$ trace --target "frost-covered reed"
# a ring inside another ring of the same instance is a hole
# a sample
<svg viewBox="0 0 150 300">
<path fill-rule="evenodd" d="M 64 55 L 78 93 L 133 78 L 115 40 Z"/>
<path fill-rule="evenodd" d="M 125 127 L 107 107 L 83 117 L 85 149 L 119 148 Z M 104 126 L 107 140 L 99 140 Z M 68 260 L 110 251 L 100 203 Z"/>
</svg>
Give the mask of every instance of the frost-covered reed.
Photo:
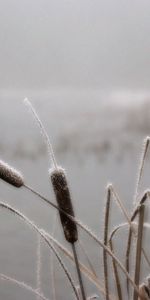
<svg viewBox="0 0 150 300">
<path fill-rule="evenodd" d="M 0 207 L 12 213 L 30 226 L 32 230 L 36 231 L 38 243 L 37 254 L 37 270 L 36 275 L 37 287 L 34 288 L 27 284 L 16 279 L 1 273 L 0 278 L 17 285 L 33 293 L 37 299 L 49 300 L 44 295 L 42 291 L 41 264 L 41 249 L 42 241 L 45 241 L 49 248 L 56 257 L 71 286 L 74 293 L 74 297 L 78 300 L 84 300 L 97 299 L 97 294 L 107 300 L 140 300 L 150 300 L 150 281 L 149 276 L 145 283 L 141 275 L 142 255 L 149 269 L 150 265 L 149 253 L 146 253 L 144 245 L 143 231 L 150 228 L 150 224 L 145 222 L 145 212 L 147 208 L 146 204 L 150 197 L 150 189 L 146 190 L 140 198 L 141 189 L 140 191 L 142 177 L 146 158 L 150 143 L 150 139 L 148 136 L 144 141 L 144 147 L 141 158 L 135 192 L 133 199 L 133 212 L 130 214 L 112 184 L 107 185 L 107 191 L 104 221 L 103 241 L 90 229 L 79 220 L 75 216 L 70 188 L 65 170 L 57 164 L 53 149 L 47 133 L 35 110 L 29 101 L 25 98 L 25 103 L 32 113 L 41 131 L 47 146 L 50 162 L 48 174 L 54 193 L 56 200 L 56 204 L 39 193 L 27 185 L 21 173 L 4 162 L 0 159 L 0 178 L 6 182 L 17 188 L 22 187 L 26 188 L 59 212 L 60 220 L 65 239 L 72 246 L 72 252 L 58 242 L 52 233 L 52 235 L 40 228 L 24 215 L 13 207 L 1 201 L 0 202 Z M 83 251 L 86 255 L 88 263 L 88 267 L 79 259 L 76 245 L 79 241 L 80 235 L 78 231 L 78 227 L 85 231 L 103 251 L 103 268 L 100 269 L 101 276 L 97 275 L 89 258 L 87 252 L 82 244 Z M 124 261 L 121 261 L 116 254 L 114 243 L 114 237 L 117 237 L 118 231 L 128 228 L 127 235 L 127 241 L 123 245 L 125 252 Z M 121 212 L 125 221 L 114 228 L 110 227 L 111 208 L 114 203 L 116 203 Z M 75 282 L 67 267 L 63 256 L 76 266 L 78 278 L 79 287 Z M 86 277 L 87 282 L 92 283 L 96 293 L 91 296 L 86 295 L 82 274 Z M 112 294 L 110 286 L 110 281 L 113 275 L 115 287 Z M 136 245 L 135 250 L 131 247 L 133 239 Z M 126 294 L 123 293 L 123 286 L 126 282 Z M 112 272 L 109 271 L 109 265 L 112 260 Z M 125 282 L 122 281 L 121 271 L 124 275 Z M 131 255 L 131 251 L 134 263 L 130 261 Z M 70 299 L 69 294 L 67 299 Z"/>
</svg>

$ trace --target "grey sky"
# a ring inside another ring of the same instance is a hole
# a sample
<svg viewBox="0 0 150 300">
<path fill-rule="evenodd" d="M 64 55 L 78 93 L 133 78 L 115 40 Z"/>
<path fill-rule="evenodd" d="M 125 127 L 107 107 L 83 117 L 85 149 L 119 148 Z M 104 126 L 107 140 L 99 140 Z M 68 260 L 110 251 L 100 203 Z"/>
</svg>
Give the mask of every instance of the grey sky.
<svg viewBox="0 0 150 300">
<path fill-rule="evenodd" d="M 42 88 L 49 88 L 52 86 L 61 86 L 110 88 L 113 87 L 150 89 L 150 0 L 67 0 L 0 0 L 0 89 L 31 88 L 35 89 Z"/>
</svg>

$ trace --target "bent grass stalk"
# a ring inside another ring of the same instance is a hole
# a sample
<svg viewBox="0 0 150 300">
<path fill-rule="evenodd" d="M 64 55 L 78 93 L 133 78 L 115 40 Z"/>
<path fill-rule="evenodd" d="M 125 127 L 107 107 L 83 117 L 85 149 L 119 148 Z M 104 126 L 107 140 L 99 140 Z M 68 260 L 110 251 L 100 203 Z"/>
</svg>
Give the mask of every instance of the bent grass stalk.
<svg viewBox="0 0 150 300">
<path fill-rule="evenodd" d="M 97 279 L 98 277 L 96 273 L 92 262 L 91 259 L 90 259 L 88 254 L 87 251 L 86 251 L 84 246 L 83 245 L 82 241 L 80 240 L 78 240 L 79 245 L 82 251 L 83 252 L 86 259 L 90 268 L 90 270 Z"/>
<path fill-rule="evenodd" d="M 143 146 L 140 162 L 139 165 L 139 171 L 138 173 L 136 185 L 135 192 L 133 199 L 133 204 L 134 206 L 137 205 L 131 217 L 131 220 L 134 219 L 134 213 L 136 213 L 137 206 L 138 206 L 137 202 L 139 193 L 140 185 L 144 168 L 146 157 L 148 150 L 150 142 L 150 137 L 148 136 L 144 139 Z M 131 228 L 129 228 L 128 239 L 127 243 L 126 258 L 126 268 L 129 273 L 130 267 L 129 257 L 130 255 L 130 250 L 132 238 L 132 233 Z M 129 296 L 129 282 L 127 278 L 127 290 Z"/>
<path fill-rule="evenodd" d="M 125 258 L 125 263 L 126 269 L 128 272 L 129 274 L 130 268 L 130 260 L 129 262 L 130 254 L 131 246 L 132 236 L 132 232 L 133 234 L 131 227 L 129 229 L 127 244 L 127 246 Z M 130 217 L 131 222 L 133 222 L 137 215 L 139 211 L 141 205 L 145 203 L 149 197 L 149 191 L 145 191 L 144 194 L 141 199 L 139 203 L 136 207 L 132 214 L 131 219 Z M 142 247 L 142 251 L 147 262 L 150 267 L 150 262 L 147 255 L 146 254 L 145 250 Z M 127 277 L 127 290 L 129 294 L 129 282 Z"/>
<path fill-rule="evenodd" d="M 68 271 L 64 265 L 59 255 L 56 250 L 46 237 L 39 229 L 34 223 L 21 213 L 17 210 L 13 208 L 9 205 L 5 203 L 1 202 L 0 201 L 0 206 L 16 214 L 17 215 L 37 231 L 45 241 L 48 245 L 54 252 L 57 258 L 69 280 L 77 298 L 78 300 L 78 294 L 77 296 L 76 288 L 70 275 Z M 138 288 L 134 282 L 130 275 L 126 270 L 122 263 L 120 261 L 111 251 L 108 247 L 104 245 L 102 241 L 96 236 L 96 234 L 91 231 L 88 227 L 84 225 L 78 220 L 73 218 L 72 216 L 68 215 L 68 218 L 70 218 L 76 222 L 84 231 L 98 243 L 100 247 L 105 249 L 108 254 L 113 258 L 119 267 L 125 275 L 129 280 L 134 289 L 136 290 L 139 296 L 141 296 Z"/>
<path fill-rule="evenodd" d="M 16 279 L 6 275 L 2 273 L 0 273 L 0 279 L 2 280 L 6 280 L 6 281 L 16 285 L 20 287 L 25 289 L 25 290 L 29 291 L 39 298 L 43 300 L 50 300 L 47 298 L 36 289 L 34 289 L 29 285 L 22 281 L 20 281 Z"/>
<path fill-rule="evenodd" d="M 35 191 L 30 187 L 26 185 L 25 186 L 26 188 L 35 194 L 41 199 L 42 199 L 47 203 L 49 204 L 54 208 L 60 211 L 64 214 L 68 216 L 67 217 L 74 221 L 77 225 L 81 228 L 101 247 L 105 249 L 108 254 L 115 260 L 117 264 L 123 272 L 125 275 L 129 280 L 131 284 L 137 291 L 138 293 L 138 289 L 137 287 L 134 283 L 134 282 L 125 268 L 115 255 L 112 253 L 110 249 L 103 244 L 103 243 L 92 230 L 87 227 L 89 226 L 84 225 L 81 221 L 72 216 L 68 214 L 52 202 L 43 196 L 39 193 Z"/>
<path fill-rule="evenodd" d="M 58 261 L 65 273 L 71 285 L 75 295 L 78 300 L 79 300 L 78 297 L 77 291 L 73 280 L 69 272 L 63 262 L 60 256 L 57 251 L 53 245 L 47 238 L 39 228 L 29 219 L 24 215 L 17 210 L 12 207 L 6 203 L 0 202 L 0 207 L 3 207 L 1 208 L 6 209 L 22 219 L 25 223 L 31 226 L 41 237 L 46 243 L 49 247 L 54 253 Z"/>
</svg>

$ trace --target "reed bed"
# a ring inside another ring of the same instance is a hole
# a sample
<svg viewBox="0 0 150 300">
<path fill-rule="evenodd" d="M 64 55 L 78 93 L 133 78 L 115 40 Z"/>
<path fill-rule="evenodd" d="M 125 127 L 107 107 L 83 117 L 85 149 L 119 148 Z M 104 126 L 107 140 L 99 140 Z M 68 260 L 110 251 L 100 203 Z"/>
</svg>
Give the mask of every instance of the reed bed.
<svg viewBox="0 0 150 300">
<path fill-rule="evenodd" d="M 37 235 L 37 263 L 36 278 L 37 286 L 34 288 L 24 282 L 5 274 L 0 273 L 0 280 L 5 280 L 34 294 L 36 299 L 49 300 L 43 293 L 42 289 L 41 268 L 42 264 L 41 260 L 42 244 L 45 243 L 50 251 L 51 255 L 52 274 L 53 300 L 57 300 L 56 291 L 56 281 L 54 277 L 54 267 L 53 254 L 55 256 L 70 285 L 72 292 L 68 290 L 68 295 L 65 300 L 73 299 L 84 300 L 96 299 L 115 300 L 124 300 L 128 299 L 136 300 L 141 299 L 146 300 L 150 299 L 150 277 L 142 276 L 141 271 L 142 262 L 144 258 L 149 270 L 150 268 L 150 253 L 146 253 L 144 239 L 144 230 L 150 230 L 150 224 L 144 220 L 148 207 L 147 203 L 150 198 L 150 190 L 141 191 L 141 182 L 150 142 L 150 137 L 145 137 L 143 145 L 143 149 L 140 161 L 135 192 L 133 199 L 133 208 L 132 213 L 128 212 L 113 185 L 109 184 L 106 189 L 106 203 L 104 213 L 104 226 L 102 240 L 86 225 L 81 222 L 76 216 L 69 184 L 65 170 L 57 164 L 56 158 L 49 138 L 44 127 L 31 103 L 25 98 L 25 103 L 31 112 L 39 127 L 47 147 L 49 160 L 48 175 L 51 188 L 53 189 L 56 201 L 55 203 L 45 197 L 28 185 L 22 174 L 8 164 L 1 160 L 0 163 L 0 178 L 12 186 L 11 188 L 26 189 L 38 197 L 41 201 L 46 202 L 49 210 L 54 209 L 59 215 L 60 223 L 66 242 L 70 246 L 70 250 L 59 242 L 55 237 L 55 223 L 52 235 L 42 229 L 26 216 L 11 206 L 4 202 L 0 201 L 0 208 L 14 214 L 16 218 L 20 218 L 25 224 L 30 226 L 31 230 L 35 231 Z M 101 267 L 98 257 L 97 259 L 100 266 L 100 275 L 98 275 L 88 254 L 88 250 L 84 246 L 80 237 L 79 226 L 89 237 L 103 252 L 102 258 L 103 264 Z M 122 245 L 125 250 L 125 254 L 123 259 L 118 258 L 115 248 L 114 238 L 119 240 L 118 232 L 125 230 L 127 230 L 127 238 Z M 113 228 L 110 224 L 111 208 L 116 204 L 122 215 L 124 222 Z M 75 280 L 71 271 L 66 264 L 66 259 L 75 267 L 77 278 Z M 95 294 L 88 295 L 87 288 L 89 282 L 93 287 Z M 79 246 L 86 259 L 87 264 L 83 263 L 80 258 L 79 251 Z M 134 242 L 135 247 L 131 247 Z M 114 287 L 112 289 L 112 282 Z"/>
</svg>

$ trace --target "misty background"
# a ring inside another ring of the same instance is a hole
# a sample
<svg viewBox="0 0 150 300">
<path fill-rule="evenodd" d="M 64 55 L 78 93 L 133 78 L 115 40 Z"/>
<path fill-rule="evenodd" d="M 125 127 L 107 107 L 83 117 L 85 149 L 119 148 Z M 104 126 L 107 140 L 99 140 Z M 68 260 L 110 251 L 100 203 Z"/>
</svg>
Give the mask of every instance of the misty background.
<svg viewBox="0 0 150 300">
<path fill-rule="evenodd" d="M 143 140 L 150 132 L 150 2 L 145 0 L 127 1 L 77 0 L 60 1 L 34 0 L 0 0 L 0 158 L 17 168 L 23 173 L 26 183 L 55 202 L 48 174 L 49 164 L 47 150 L 37 125 L 23 103 L 25 97 L 29 98 L 37 111 L 47 131 L 53 146 L 57 162 L 66 169 L 77 217 L 87 224 L 102 238 L 103 234 L 103 212 L 106 199 L 106 186 L 109 182 L 113 183 L 127 209 L 131 213 L 140 156 Z M 36 288 L 37 284 L 36 274 L 37 238 L 36 234 L 19 220 L 2 208 L 0 214 L 0 272 L 25 282 Z M 36 223 L 40 227 L 52 233 L 55 211 L 23 188 L 19 191 L 0 180 L 0 199 L 18 209 Z M 35 299 L 35 295 L 7 281 L 0 279 L 0 298 L 5 300 L 30 299 Z M 52 299 L 52 294 L 49 249 L 42 242 L 42 254 L 41 289 L 47 298 Z M 67 281 L 57 262 L 55 260 L 57 291 L 57 300 L 75 299 Z M 101 279 L 102 262 L 99 261 L 99 248 L 84 234 L 80 232 L 82 240 Z M 140 189 L 141 194 L 149 185 L 150 156 L 148 152 Z M 111 228 L 124 221 L 123 216 L 113 203 L 111 214 Z M 119 243 L 125 236 L 124 231 L 116 239 L 117 254 L 123 261 L 124 255 Z M 55 237 L 66 246 L 59 223 L 58 219 Z M 86 280 L 86 287 L 88 296 L 99 291 Z M 149 274 L 149 268 L 143 262 L 141 281 Z M 76 281 L 76 273 L 66 260 L 68 267 Z M 78 249 L 81 259 L 88 264 L 80 248 Z M 145 246 L 149 254 L 149 238 Z M 114 287 L 111 281 L 111 291 L 115 293 Z"/>
<path fill-rule="evenodd" d="M 149 16 L 150 8 L 150 4 L 148 0 L 125 1 L 113 0 L 115 1 L 83 0 L 79 1 L 65 0 L 50 1 L 46 0 L 28 0 L 24 1 L 12 0 L 0 0 L 0 64 L 1 68 L 0 77 L 1 89 L 14 90 L 29 89 L 49 89 L 52 87 L 63 87 L 110 89 L 118 88 L 137 89 L 149 89 L 150 65 L 149 53 L 150 51 L 150 20 Z"/>
</svg>

